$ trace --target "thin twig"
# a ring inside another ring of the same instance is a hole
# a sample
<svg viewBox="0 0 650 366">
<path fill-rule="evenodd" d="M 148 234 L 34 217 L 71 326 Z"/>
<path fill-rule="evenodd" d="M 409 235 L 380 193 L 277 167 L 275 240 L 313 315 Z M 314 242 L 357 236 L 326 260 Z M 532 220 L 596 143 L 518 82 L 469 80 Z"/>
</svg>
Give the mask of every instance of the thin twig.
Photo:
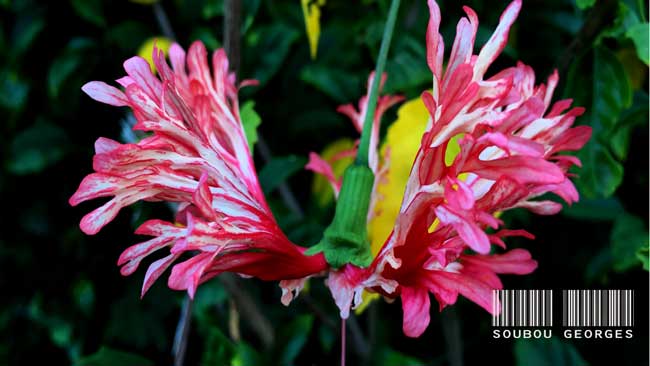
<svg viewBox="0 0 650 366">
<path fill-rule="evenodd" d="M 563 74 L 575 58 L 581 55 L 585 47 L 589 47 L 599 33 L 613 18 L 615 14 L 617 1 L 613 0 L 599 0 L 590 11 L 583 25 L 573 40 L 565 50 L 559 59 L 557 65 L 560 73 Z"/>
<path fill-rule="evenodd" d="M 238 310 L 258 336 L 266 348 L 270 348 L 273 343 L 275 338 L 274 329 L 270 321 L 266 318 L 250 295 L 243 289 L 244 285 L 236 275 L 229 273 L 223 273 L 219 278 L 234 302 Z M 240 32 L 241 22 L 241 0 L 226 0 L 224 3 L 224 33 L 223 40 L 224 48 L 229 60 L 229 68 L 237 75 L 240 62 L 240 40 L 241 36 Z"/>
<path fill-rule="evenodd" d="M 237 75 L 239 71 L 240 63 L 240 49 L 241 27 L 241 0 L 224 0 L 224 27 L 223 44 L 230 63 L 230 69 Z"/>
<path fill-rule="evenodd" d="M 191 317 L 193 301 L 186 295 L 182 304 L 181 314 L 176 329 L 172 351 L 174 358 L 174 366 L 183 366 L 188 340 L 191 322 Z"/>
<path fill-rule="evenodd" d="M 175 41 L 176 37 L 170 22 L 160 2 L 153 3 L 153 11 L 159 26 L 164 36 Z"/>
<path fill-rule="evenodd" d="M 174 359 L 174 366 L 183 366 L 188 343 L 189 331 L 190 331 L 193 300 L 186 294 L 183 301 L 179 318 L 177 325 L 172 348 L 172 352 Z M 158 2 L 153 4 L 153 11 L 158 24 L 161 31 L 165 37 L 175 40 L 176 38 L 170 22 L 162 5 Z"/>
<path fill-rule="evenodd" d="M 448 358 L 450 366 L 463 366 L 463 346 L 462 342 L 460 321 L 458 315 L 456 307 L 448 307 L 442 315 L 441 319 L 442 323 L 442 328 L 446 345 Z"/>
<path fill-rule="evenodd" d="M 273 343 L 275 338 L 274 333 L 274 329 L 270 321 L 264 316 L 255 302 L 245 290 L 243 285 L 237 276 L 231 273 L 223 273 L 218 277 L 236 305 L 238 310 L 260 339 L 265 348 L 270 348 Z"/>
<path fill-rule="evenodd" d="M 355 348 L 356 353 L 365 361 L 369 358 L 370 354 L 367 338 L 363 333 L 355 315 L 356 314 L 350 314 L 348 321 L 350 331 Z"/>
<path fill-rule="evenodd" d="M 240 43 L 241 35 L 241 0 L 224 0 L 224 48 L 229 59 L 230 63 L 230 68 L 236 75 L 240 67 L 241 51 Z M 295 196 L 285 181 L 278 185 L 278 191 L 287 208 L 300 219 L 304 218 L 304 214 Z M 273 156 L 262 134 L 258 130 L 258 135 L 257 150 L 264 163 L 268 163 Z"/>
<path fill-rule="evenodd" d="M 350 327 L 351 339 L 353 346 L 352 351 L 361 358 L 364 359 L 368 358 L 370 354 L 370 348 L 366 337 L 363 333 L 353 314 L 348 318 Z M 337 330 L 337 324 L 333 317 L 329 316 L 308 293 L 301 293 L 298 299 L 304 302 L 319 319 L 328 327 L 333 330 Z"/>
<path fill-rule="evenodd" d="M 306 304 L 310 309 L 323 323 L 325 325 L 331 329 L 335 330 L 337 326 L 336 321 L 332 317 L 328 316 L 326 312 L 318 305 L 308 293 L 303 293 L 297 298 Z"/>
</svg>

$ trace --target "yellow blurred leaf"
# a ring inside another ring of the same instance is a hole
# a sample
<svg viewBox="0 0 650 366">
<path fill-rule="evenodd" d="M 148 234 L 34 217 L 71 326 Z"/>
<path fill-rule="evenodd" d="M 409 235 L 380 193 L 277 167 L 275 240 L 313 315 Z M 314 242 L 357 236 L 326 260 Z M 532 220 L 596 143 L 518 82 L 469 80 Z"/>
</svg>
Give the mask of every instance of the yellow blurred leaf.
<svg viewBox="0 0 650 366">
<path fill-rule="evenodd" d="M 302 9 L 305 22 L 305 26 L 310 47 L 310 54 L 312 59 L 316 58 L 320 33 L 320 23 L 321 7 L 325 6 L 326 0 L 301 0 Z"/>
<path fill-rule="evenodd" d="M 163 51 L 166 56 L 173 41 L 171 39 L 164 37 L 153 37 L 146 40 L 141 46 L 138 51 L 138 55 L 146 60 L 149 64 L 153 73 L 155 69 L 154 63 L 152 57 L 154 45 Z M 139 0 L 137 1 L 143 1 Z"/>
<path fill-rule="evenodd" d="M 616 56 L 623 66 L 629 77 L 633 90 L 640 90 L 645 84 L 646 77 L 648 72 L 648 67 L 638 58 L 636 50 L 633 48 L 629 47 L 619 50 L 616 54 Z"/>
</svg>

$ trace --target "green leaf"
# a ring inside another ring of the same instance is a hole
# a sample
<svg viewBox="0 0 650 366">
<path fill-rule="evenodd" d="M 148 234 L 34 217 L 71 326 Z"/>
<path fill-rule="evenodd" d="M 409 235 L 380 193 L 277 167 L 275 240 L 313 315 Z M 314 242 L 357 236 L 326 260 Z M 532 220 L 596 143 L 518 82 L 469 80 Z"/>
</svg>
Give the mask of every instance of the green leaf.
<svg viewBox="0 0 650 366">
<path fill-rule="evenodd" d="M 254 111 L 255 102 L 251 100 L 245 102 L 240 110 L 240 114 L 243 126 L 244 131 L 248 144 L 251 154 L 253 153 L 254 147 L 258 140 L 257 129 L 261 123 L 261 119 L 259 115 Z"/>
<path fill-rule="evenodd" d="M 357 74 L 350 73 L 340 69 L 318 65 L 310 65 L 303 68 L 300 74 L 300 79 L 328 96 L 338 103 L 344 103 L 357 98 L 360 92 L 361 80 Z"/>
<path fill-rule="evenodd" d="M 618 126 L 613 132 L 610 139 L 611 147 L 612 151 L 619 160 L 625 160 L 628 154 L 630 137 L 635 128 L 647 124 L 649 112 L 649 104 L 650 102 L 647 93 L 639 91 L 640 92 L 635 93 L 633 105 L 623 113 L 618 124 Z"/>
<path fill-rule="evenodd" d="M 129 54 L 133 54 L 143 43 L 147 39 L 151 36 L 151 30 L 147 28 L 144 24 L 132 20 L 128 20 L 109 27 L 106 32 L 106 38 L 110 43 L 110 47 L 119 49 Z"/>
<path fill-rule="evenodd" d="M 81 279 L 75 283 L 73 290 L 73 296 L 76 304 L 79 309 L 85 315 L 90 315 L 93 309 L 95 299 L 95 295 L 94 291 L 93 282 L 86 279 Z"/>
<path fill-rule="evenodd" d="M 322 325 L 318 329 L 318 335 L 319 343 L 322 349 L 327 353 L 331 352 L 338 337 L 338 334 L 330 327 Z"/>
<path fill-rule="evenodd" d="M 222 46 L 219 41 L 215 36 L 214 30 L 206 27 L 198 27 L 193 30 L 191 35 L 191 39 L 201 40 L 206 46 L 207 50 L 215 50 Z"/>
<path fill-rule="evenodd" d="M 296 357 L 297 357 L 309 338 L 312 328 L 314 319 L 312 315 L 300 315 L 292 320 L 290 323 L 283 327 L 279 334 L 280 342 L 279 350 L 281 350 L 278 358 L 280 366 L 287 366 L 292 365 Z"/>
<path fill-rule="evenodd" d="M 585 10 L 592 7 L 595 4 L 596 0 L 576 0 L 576 4 L 579 9 L 584 10 Z"/>
<path fill-rule="evenodd" d="M 396 93 L 415 88 L 427 83 L 431 83 L 431 73 L 426 63 L 426 50 L 424 45 L 420 40 L 409 37 L 400 37 L 396 39 L 395 50 L 392 54 L 393 56 L 387 61 L 386 70 L 387 78 L 384 93 Z"/>
<path fill-rule="evenodd" d="M 649 243 L 648 232 L 643 220 L 630 214 L 626 214 L 619 217 L 615 222 L 611 234 L 611 246 L 614 270 L 618 272 L 622 272 L 632 268 L 641 264 L 637 255 L 643 248 L 647 248 Z"/>
<path fill-rule="evenodd" d="M 110 316 L 104 329 L 103 338 L 108 342 L 113 342 L 117 344 L 128 344 L 135 349 L 144 349 L 148 347 L 161 351 L 171 344 L 168 338 L 174 335 L 167 332 L 164 323 L 160 320 L 172 317 L 178 317 L 178 307 L 175 294 L 171 294 L 162 284 L 155 284 L 142 299 L 136 295 L 139 291 L 139 285 L 134 281 L 129 283 L 129 287 L 122 292 L 122 296 L 113 299 L 110 306 Z"/>
<path fill-rule="evenodd" d="M 608 198 L 606 199 L 581 199 L 577 202 L 563 209 L 562 214 L 566 216 L 583 220 L 596 221 L 612 221 L 626 212 L 620 202 L 617 198 Z"/>
<path fill-rule="evenodd" d="M 610 246 L 607 243 L 604 248 L 597 248 L 595 254 L 589 260 L 584 273 L 584 278 L 588 284 L 596 282 L 605 283 L 607 276 L 611 270 L 613 260 Z"/>
<path fill-rule="evenodd" d="M 279 185 L 285 181 L 295 173 L 302 170 L 307 162 L 306 158 L 293 155 L 288 155 L 290 156 L 276 157 L 270 160 L 262 169 L 259 174 L 259 180 L 265 194 L 269 193 L 276 189 Z"/>
<path fill-rule="evenodd" d="M 233 364 L 233 360 L 237 355 L 236 345 L 216 326 L 211 326 L 205 341 L 205 351 L 202 356 L 201 363 L 202 366 L 229 366 Z"/>
<path fill-rule="evenodd" d="M 207 20 L 211 19 L 217 16 L 222 16 L 224 13 L 224 0 L 207 0 L 203 2 L 202 13 L 203 19 Z"/>
<path fill-rule="evenodd" d="M 0 107 L 6 108 L 10 110 L 19 110 L 25 104 L 30 87 L 28 83 L 21 78 L 18 74 L 9 70 L 0 70 Z"/>
<path fill-rule="evenodd" d="M 583 163 L 583 168 L 579 170 L 580 179 L 576 181 L 580 191 L 588 198 L 609 197 L 614 193 L 622 181 L 623 175 L 623 165 L 615 159 L 610 149 L 611 137 L 617 129 L 622 113 L 632 104 L 632 89 L 626 73 L 620 61 L 607 49 L 600 45 L 594 50 L 593 73 L 594 77 L 590 78 L 591 73 L 584 72 L 584 68 L 588 66 L 579 61 L 573 64 L 570 74 L 570 78 L 567 88 L 568 95 L 575 95 L 578 106 L 591 104 L 590 114 L 581 118 L 593 127 L 593 135 L 591 140 L 578 154 Z M 590 83 L 594 86 L 592 91 L 584 86 Z"/>
<path fill-rule="evenodd" d="M 101 27 L 106 25 L 106 21 L 103 14 L 102 0 L 71 0 L 71 4 L 76 13 L 83 19 L 97 26 Z"/>
<path fill-rule="evenodd" d="M 608 129 L 614 128 L 621 112 L 630 106 L 632 102 L 632 89 L 628 77 L 622 64 L 611 51 L 604 47 L 596 47 L 594 57 L 594 76 L 592 108 L 594 114 L 595 122 Z"/>
<path fill-rule="evenodd" d="M 588 364 L 581 356 L 573 345 L 556 337 L 548 339 L 517 339 L 514 346 L 514 353 L 517 366 L 584 366 Z"/>
<path fill-rule="evenodd" d="M 649 64 L 650 60 L 649 37 L 650 27 L 650 23 L 646 22 L 637 24 L 629 28 L 626 33 L 626 36 L 632 40 L 635 45 L 637 53 L 640 59 L 647 65 Z"/>
<path fill-rule="evenodd" d="M 598 39 L 606 37 L 614 38 L 620 41 L 627 37 L 626 32 L 631 28 L 641 22 L 637 13 L 626 4 L 625 1 L 618 1 L 618 6 L 616 12 L 616 16 L 612 25 L 601 32 L 597 38 Z"/>
<path fill-rule="evenodd" d="M 650 269 L 650 249 L 648 244 L 647 243 L 645 247 L 640 247 L 637 253 L 637 258 L 642 262 L 643 268 L 644 270 L 649 271 Z"/>
<path fill-rule="evenodd" d="M 23 131 L 16 136 L 11 143 L 10 148 L 11 153 L 7 162 L 7 169 L 11 172 L 18 175 L 22 175 L 40 172 L 47 167 L 61 160 L 67 151 L 69 144 L 68 137 L 64 130 L 57 126 L 48 122 L 39 121 L 33 126 Z"/>
<path fill-rule="evenodd" d="M 609 197 L 614 193 L 621 183 L 623 179 L 623 165 L 615 159 L 607 148 L 597 140 L 592 139 L 580 152 L 579 156 L 583 163 L 583 167 L 579 172 L 580 177 L 576 182 L 579 189 L 587 198 Z"/>
<path fill-rule="evenodd" d="M 377 366 L 418 366 L 425 365 L 426 363 L 414 357 L 406 355 L 397 351 L 387 348 L 383 348 L 380 354 L 377 358 Z"/>
<path fill-rule="evenodd" d="M 12 45 L 13 47 L 11 55 L 17 59 L 25 52 L 31 48 L 32 44 L 43 29 L 45 25 L 45 22 L 43 18 L 39 16 L 36 17 L 32 16 L 20 16 L 17 21 L 12 33 Z"/>
<path fill-rule="evenodd" d="M 232 366 L 251 366 L 268 365 L 268 359 L 264 359 L 262 362 L 262 356 L 258 352 L 258 351 L 249 345 L 243 342 L 239 342 L 236 347 L 237 351 L 235 358 L 232 361 Z"/>
<path fill-rule="evenodd" d="M 252 78 L 258 80 L 262 87 L 266 86 L 270 80 L 277 72 L 285 61 L 289 53 L 291 45 L 299 38 L 300 32 L 286 24 L 282 23 L 275 23 L 268 26 L 253 29 L 246 34 L 244 51 L 246 56 L 242 60 L 250 60 L 251 66 L 253 67 Z"/>
<path fill-rule="evenodd" d="M 114 349 L 104 346 L 102 346 L 95 354 L 84 357 L 73 365 L 76 366 L 113 366 L 118 365 L 141 366 L 151 366 L 155 364 L 153 362 L 138 355 Z"/>
<path fill-rule="evenodd" d="M 74 76 L 78 76 L 77 72 L 87 60 L 86 56 L 88 52 L 93 46 L 93 41 L 85 38 L 73 38 L 66 47 L 53 62 L 48 73 L 48 93 L 52 99 L 56 99 L 60 94 L 64 83 Z"/>
<path fill-rule="evenodd" d="M 259 9 L 261 2 L 260 0 L 244 0 L 242 5 L 242 9 L 244 14 L 241 29 L 241 34 L 245 35 L 249 31 L 251 26 L 252 26 Z"/>
</svg>

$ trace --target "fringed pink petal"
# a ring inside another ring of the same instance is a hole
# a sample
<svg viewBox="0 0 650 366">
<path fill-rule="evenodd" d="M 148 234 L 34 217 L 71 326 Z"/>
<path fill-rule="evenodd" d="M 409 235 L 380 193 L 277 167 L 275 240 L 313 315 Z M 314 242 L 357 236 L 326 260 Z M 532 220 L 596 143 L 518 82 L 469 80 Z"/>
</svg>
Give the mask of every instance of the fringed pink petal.
<svg viewBox="0 0 650 366">
<path fill-rule="evenodd" d="M 89 96 L 93 99 L 100 102 L 111 105 L 120 107 L 122 106 L 126 106 L 129 104 L 127 99 L 124 93 L 118 89 L 103 82 L 97 81 L 92 81 L 87 83 L 82 86 L 82 90 Z"/>
<path fill-rule="evenodd" d="M 525 275 L 533 272 L 537 267 L 537 261 L 533 260 L 529 252 L 523 249 L 514 249 L 503 254 L 487 255 L 465 255 L 461 256 L 462 262 L 486 268 L 496 273 L 505 273 Z"/>
<path fill-rule="evenodd" d="M 342 183 L 340 179 L 336 178 L 332 169 L 331 165 L 317 154 L 312 151 L 309 155 L 309 161 L 305 168 L 323 176 L 330 184 L 336 196 L 338 196 Z"/>
<path fill-rule="evenodd" d="M 425 289 L 409 287 L 402 287 L 401 292 L 401 296 L 403 312 L 403 331 L 406 336 L 413 337 L 419 337 L 425 330 L 428 326 L 430 321 L 430 301 L 428 291 Z"/>
</svg>

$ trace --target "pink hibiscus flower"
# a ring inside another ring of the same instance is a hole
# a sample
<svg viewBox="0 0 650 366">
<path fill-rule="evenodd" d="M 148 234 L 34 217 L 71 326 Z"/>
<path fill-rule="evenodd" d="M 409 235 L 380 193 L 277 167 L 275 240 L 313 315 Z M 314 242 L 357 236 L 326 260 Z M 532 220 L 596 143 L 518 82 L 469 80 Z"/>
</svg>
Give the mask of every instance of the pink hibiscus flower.
<svg viewBox="0 0 650 366">
<path fill-rule="evenodd" d="M 536 85 L 533 69 L 521 63 L 485 78 L 488 68 L 506 46 L 509 30 L 521 8 L 521 0 L 515 0 L 506 9 L 495 32 L 477 54 L 472 53 L 479 20 L 472 9 L 464 7 L 467 17 L 460 20 L 447 66 L 443 68 L 444 42 L 439 32 L 440 12 L 435 1 L 429 0 L 430 18 L 427 33 L 427 62 L 433 74 L 433 89 L 421 95 L 430 115 L 427 126 L 409 176 L 400 211 L 391 233 L 369 268 L 360 268 L 349 264 L 329 274 L 328 284 L 343 318 L 348 317 L 350 306 L 361 304 L 361 295 L 364 290 L 376 291 L 390 298 L 401 297 L 404 315 L 403 328 L 406 335 L 416 337 L 423 333 L 429 323 L 430 293 L 434 295 L 441 308 L 455 303 L 460 293 L 490 312 L 499 312 L 499 305 L 493 307 L 492 290 L 503 288 L 498 274 L 529 274 L 538 266 L 526 250 L 518 249 L 492 254 L 493 245 L 505 250 L 504 236 L 534 237 L 525 231 L 501 229 L 503 222 L 494 214 L 515 208 L 526 208 L 537 214 L 550 215 L 561 211 L 562 205 L 553 201 L 536 199 L 543 194 L 554 193 L 570 204 L 578 200 L 578 193 L 569 178 L 569 167 L 581 164 L 576 157 L 558 153 L 578 150 L 590 139 L 591 129 L 585 126 L 571 127 L 576 117 L 583 113 L 583 108 L 568 109 L 572 100 L 562 100 L 551 105 L 552 96 L 558 81 L 557 71 L 551 75 L 546 84 Z M 445 164 L 445 153 L 453 138 L 459 138 L 460 151 L 450 165 Z"/>
<path fill-rule="evenodd" d="M 123 144 L 104 138 L 97 139 L 93 164 L 94 172 L 86 177 L 70 200 L 71 205 L 99 197 L 112 197 L 106 204 L 88 214 L 81 221 L 81 230 L 90 235 L 95 234 L 115 217 L 121 208 L 142 200 L 175 202 L 179 205 L 175 222 L 149 220 L 142 224 L 135 233 L 154 237 L 126 249 L 118 260 L 123 276 L 132 274 L 144 258 L 161 249 L 166 251 L 165 255 L 151 264 L 146 273 L 142 290 L 143 295 L 163 272 L 185 253 L 190 254 L 190 258 L 173 266 L 168 284 L 171 289 L 186 290 L 193 296 L 199 284 L 227 271 L 271 281 L 280 280 L 283 291 L 282 302 L 288 303 L 307 277 L 324 271 L 328 267 L 322 255 L 308 256 L 304 254 L 305 249 L 290 242 L 279 228 L 268 206 L 259 183 L 241 121 L 234 75 L 228 71 L 228 61 L 223 50 L 217 50 L 212 56 L 212 69 L 208 64 L 207 53 L 203 43 L 195 42 L 186 53 L 179 45 L 173 44 L 169 52 L 172 68 L 167 65 L 163 51 L 155 49 L 153 57 L 159 77 L 154 76 L 148 63 L 140 57 L 133 57 L 123 64 L 128 75 L 117 80 L 125 92 L 99 81 L 88 82 L 82 89 L 95 100 L 115 106 L 127 106 L 132 109 L 137 122 L 133 129 L 152 133 L 137 143 Z M 239 86 L 250 85 L 253 81 L 245 81 Z"/>
</svg>

